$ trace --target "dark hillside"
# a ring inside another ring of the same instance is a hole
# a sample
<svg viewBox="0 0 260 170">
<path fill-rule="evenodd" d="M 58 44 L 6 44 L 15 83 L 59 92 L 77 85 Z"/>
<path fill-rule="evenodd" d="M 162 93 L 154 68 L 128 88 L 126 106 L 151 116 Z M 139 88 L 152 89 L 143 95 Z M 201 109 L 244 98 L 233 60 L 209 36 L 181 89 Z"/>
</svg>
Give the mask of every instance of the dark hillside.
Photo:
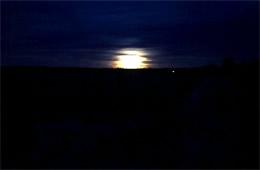
<svg viewBox="0 0 260 170">
<path fill-rule="evenodd" d="M 58 68 L 22 67 L 1 67 L 2 105 L 2 150 L 3 168 L 127 168 L 242 168 L 258 168 L 259 98 L 259 62 L 249 63 L 225 65 L 218 67 L 212 66 L 194 69 L 175 69 L 173 74 L 172 69 L 148 69 L 134 70 L 112 69 Z"/>
</svg>

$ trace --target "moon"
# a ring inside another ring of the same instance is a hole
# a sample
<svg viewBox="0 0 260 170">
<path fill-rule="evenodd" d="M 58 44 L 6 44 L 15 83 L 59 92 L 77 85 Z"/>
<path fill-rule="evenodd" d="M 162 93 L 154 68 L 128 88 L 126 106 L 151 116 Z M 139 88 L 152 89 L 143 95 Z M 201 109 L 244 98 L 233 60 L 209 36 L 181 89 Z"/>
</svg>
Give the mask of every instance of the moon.
<svg viewBox="0 0 260 170">
<path fill-rule="evenodd" d="M 132 69 L 147 68 L 147 64 L 144 62 L 149 60 L 145 57 L 144 58 L 145 53 L 141 51 L 135 50 L 122 50 L 120 53 L 122 54 L 117 56 L 116 66 L 117 68 Z"/>
</svg>

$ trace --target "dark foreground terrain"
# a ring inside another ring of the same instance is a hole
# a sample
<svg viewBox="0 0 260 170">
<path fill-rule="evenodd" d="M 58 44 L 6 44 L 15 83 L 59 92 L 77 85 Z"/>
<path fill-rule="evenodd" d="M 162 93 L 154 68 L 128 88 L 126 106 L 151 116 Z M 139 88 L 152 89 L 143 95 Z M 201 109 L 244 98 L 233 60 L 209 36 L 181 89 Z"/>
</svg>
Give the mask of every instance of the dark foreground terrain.
<svg viewBox="0 0 260 170">
<path fill-rule="evenodd" d="M 207 67 L 195 69 L 176 69 L 174 73 L 169 69 L 151 69 L 137 70 L 103 69 L 57 68 L 35 68 L 1 67 L 1 89 L 2 145 L 2 168 L 104 168 L 235 168 L 258 168 L 259 134 L 259 77 L 258 62 L 249 63 Z"/>
</svg>

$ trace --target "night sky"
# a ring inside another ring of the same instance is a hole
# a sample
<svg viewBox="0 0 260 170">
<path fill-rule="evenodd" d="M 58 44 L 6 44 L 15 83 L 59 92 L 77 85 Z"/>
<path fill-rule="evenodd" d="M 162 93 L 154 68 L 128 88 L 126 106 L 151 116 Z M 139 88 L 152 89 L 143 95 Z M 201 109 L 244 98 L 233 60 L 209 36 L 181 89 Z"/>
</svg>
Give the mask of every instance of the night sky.
<svg viewBox="0 0 260 170">
<path fill-rule="evenodd" d="M 220 64 L 225 57 L 231 57 L 237 62 L 253 60 L 259 58 L 259 3 L 256 1 L 239 2 L 217 1 L 213 2 L 201 1 L 196 2 L 186 1 L 182 2 L 178 1 L 156 2 L 152 1 L 136 2 L 126 2 L 122 1 L 108 2 L 104 2 L 98 1 L 94 2 L 80 1 L 75 2 L 63 1 L 50 2 L 46 1 L 38 2 L 22 2 L 15 1 L 11 2 L 1 2 L 1 42 L 2 48 L 1 50 L 2 66 L 44 66 L 59 67 L 63 66 L 68 67 L 102 67 L 109 68 L 114 67 L 110 64 L 115 61 L 115 57 L 120 50 L 128 48 L 139 49 L 146 52 L 149 60 L 149 67 L 194 67 L 203 66 L 209 64 Z"/>
</svg>

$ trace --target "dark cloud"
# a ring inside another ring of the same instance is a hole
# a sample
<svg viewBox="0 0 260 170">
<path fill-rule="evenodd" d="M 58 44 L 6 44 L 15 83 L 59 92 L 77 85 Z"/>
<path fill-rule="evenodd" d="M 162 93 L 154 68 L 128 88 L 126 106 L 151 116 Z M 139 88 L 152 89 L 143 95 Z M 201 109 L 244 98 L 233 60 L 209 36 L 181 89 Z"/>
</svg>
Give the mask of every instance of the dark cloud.
<svg viewBox="0 0 260 170">
<path fill-rule="evenodd" d="M 33 65 L 58 66 L 109 67 L 109 63 L 114 59 L 115 52 L 123 48 L 141 48 L 150 52 L 150 58 L 153 62 L 153 66 L 164 67 L 170 67 L 195 66 L 220 63 L 224 57 L 233 57 L 235 60 L 240 61 L 258 58 L 259 16 L 259 3 L 255 1 L 241 2 L 166 2 L 87 2 L 80 1 L 74 2 L 63 1 L 51 2 L 46 1 L 38 2 L 22 2 L 15 1 L 11 2 L 2 2 L 2 25 L 1 29 L 2 33 L 2 65 Z"/>
</svg>

